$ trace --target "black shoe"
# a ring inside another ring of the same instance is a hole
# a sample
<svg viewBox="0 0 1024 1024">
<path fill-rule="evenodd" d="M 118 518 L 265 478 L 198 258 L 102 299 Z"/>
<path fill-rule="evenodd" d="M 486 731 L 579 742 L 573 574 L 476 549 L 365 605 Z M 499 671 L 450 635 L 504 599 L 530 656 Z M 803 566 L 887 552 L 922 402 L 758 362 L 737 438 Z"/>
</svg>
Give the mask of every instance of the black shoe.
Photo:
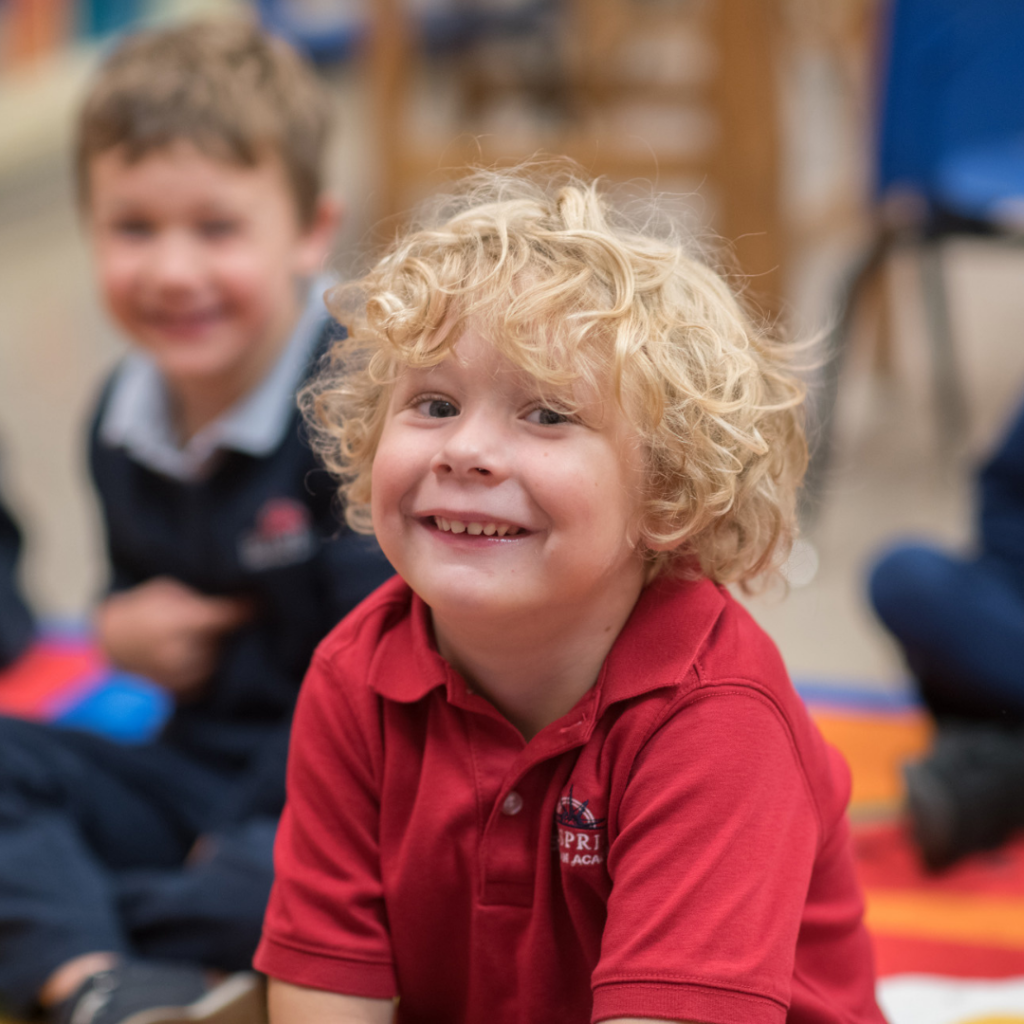
<svg viewBox="0 0 1024 1024">
<path fill-rule="evenodd" d="M 193 966 L 129 961 L 91 976 L 57 1011 L 53 1024 L 266 1024 L 265 996 L 261 976 L 250 972 L 235 973 L 212 987 L 208 986 L 203 970 Z"/>
<path fill-rule="evenodd" d="M 904 768 L 907 796 L 907 807 L 914 837 L 926 865 L 933 870 L 943 869 L 969 853 L 997 848 L 1018 828 L 1024 827 L 1024 733 L 983 725 L 963 725 L 941 727 L 932 752 L 927 758 Z"/>
</svg>

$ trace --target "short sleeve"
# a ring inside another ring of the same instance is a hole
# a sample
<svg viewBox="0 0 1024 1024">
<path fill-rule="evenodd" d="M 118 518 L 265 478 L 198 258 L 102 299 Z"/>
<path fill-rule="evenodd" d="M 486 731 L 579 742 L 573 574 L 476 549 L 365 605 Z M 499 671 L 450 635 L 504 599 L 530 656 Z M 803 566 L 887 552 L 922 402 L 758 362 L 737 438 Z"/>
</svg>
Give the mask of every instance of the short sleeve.
<svg viewBox="0 0 1024 1024">
<path fill-rule="evenodd" d="M 599 964 L 594 973 L 594 1020 L 638 1014 L 742 1024 L 786 1021 L 797 943 L 821 832 L 811 794 L 787 724 L 773 702 L 752 688 L 723 687 L 676 710 L 645 743 L 619 801 L 607 861 L 612 884 Z"/>
<path fill-rule="evenodd" d="M 254 965 L 266 974 L 299 985 L 367 998 L 392 998 L 397 991 L 380 875 L 379 832 L 379 779 L 382 757 L 378 728 L 373 729 L 373 696 L 353 693 L 349 682 L 332 672 L 332 661 L 320 650 L 312 663 L 299 698 L 289 756 L 288 797 L 275 848 L 275 880 Z"/>
</svg>

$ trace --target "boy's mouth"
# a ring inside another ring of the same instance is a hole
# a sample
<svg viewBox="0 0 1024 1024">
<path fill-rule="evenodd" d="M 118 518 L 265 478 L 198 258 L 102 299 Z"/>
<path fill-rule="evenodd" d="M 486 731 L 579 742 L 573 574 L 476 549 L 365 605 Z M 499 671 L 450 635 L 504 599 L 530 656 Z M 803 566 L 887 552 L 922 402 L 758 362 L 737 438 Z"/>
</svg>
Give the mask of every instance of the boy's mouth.
<svg viewBox="0 0 1024 1024">
<path fill-rule="evenodd" d="M 173 333 L 189 333 L 202 330 L 217 322 L 221 317 L 222 313 L 219 308 L 206 308 L 194 310 L 176 312 L 162 311 L 149 312 L 148 316 L 149 322 L 158 329 Z"/>
<path fill-rule="evenodd" d="M 465 522 L 460 520 L 450 519 L 434 515 L 432 519 L 439 530 L 458 534 L 466 533 L 473 536 L 495 536 L 499 537 L 514 536 L 524 532 L 520 527 L 502 523 L 486 522 Z"/>
</svg>

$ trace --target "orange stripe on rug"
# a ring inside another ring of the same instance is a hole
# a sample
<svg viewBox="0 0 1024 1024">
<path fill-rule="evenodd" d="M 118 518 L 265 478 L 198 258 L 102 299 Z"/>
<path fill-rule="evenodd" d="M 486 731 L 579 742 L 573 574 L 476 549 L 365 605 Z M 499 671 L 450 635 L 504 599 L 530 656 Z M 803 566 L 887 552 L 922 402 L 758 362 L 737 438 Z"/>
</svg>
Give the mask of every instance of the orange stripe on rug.
<svg viewBox="0 0 1024 1024">
<path fill-rule="evenodd" d="M 878 891 L 868 890 L 867 895 L 866 923 L 872 932 L 907 936 L 1024 950 L 1024 900 L 954 893 Z"/>
<path fill-rule="evenodd" d="M 884 713 L 816 708 L 811 706 L 812 716 L 825 738 L 842 752 L 850 766 L 852 775 L 851 816 L 854 821 L 890 816 L 898 809 L 903 794 L 902 765 L 922 756 L 930 744 L 933 730 L 929 719 L 922 711 L 915 709 L 897 712 Z"/>
</svg>

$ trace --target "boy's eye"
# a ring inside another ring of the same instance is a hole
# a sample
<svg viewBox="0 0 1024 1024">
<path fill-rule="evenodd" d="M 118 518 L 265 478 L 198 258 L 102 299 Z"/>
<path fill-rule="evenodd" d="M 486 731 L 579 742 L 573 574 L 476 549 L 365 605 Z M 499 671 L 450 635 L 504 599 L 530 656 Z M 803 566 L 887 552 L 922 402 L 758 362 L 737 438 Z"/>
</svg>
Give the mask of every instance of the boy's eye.
<svg viewBox="0 0 1024 1024">
<path fill-rule="evenodd" d="M 435 398 L 423 400 L 416 405 L 417 411 L 426 416 L 433 418 L 446 418 L 457 416 L 459 411 L 457 407 L 451 402 L 445 399 Z"/>
<path fill-rule="evenodd" d="M 540 407 L 531 411 L 526 417 L 527 421 L 533 423 L 541 425 L 557 425 L 570 422 L 571 418 L 569 415 L 547 407 Z"/>
<path fill-rule="evenodd" d="M 210 239 L 216 239 L 226 237 L 236 233 L 238 229 L 238 225 L 236 221 L 225 219 L 213 219 L 201 222 L 198 226 L 199 233 L 205 238 Z"/>
<path fill-rule="evenodd" d="M 113 224 L 113 229 L 116 234 L 127 238 L 140 239 L 150 236 L 154 230 L 153 225 L 149 222 L 141 218 L 137 219 L 132 218 L 118 221 Z"/>
</svg>

